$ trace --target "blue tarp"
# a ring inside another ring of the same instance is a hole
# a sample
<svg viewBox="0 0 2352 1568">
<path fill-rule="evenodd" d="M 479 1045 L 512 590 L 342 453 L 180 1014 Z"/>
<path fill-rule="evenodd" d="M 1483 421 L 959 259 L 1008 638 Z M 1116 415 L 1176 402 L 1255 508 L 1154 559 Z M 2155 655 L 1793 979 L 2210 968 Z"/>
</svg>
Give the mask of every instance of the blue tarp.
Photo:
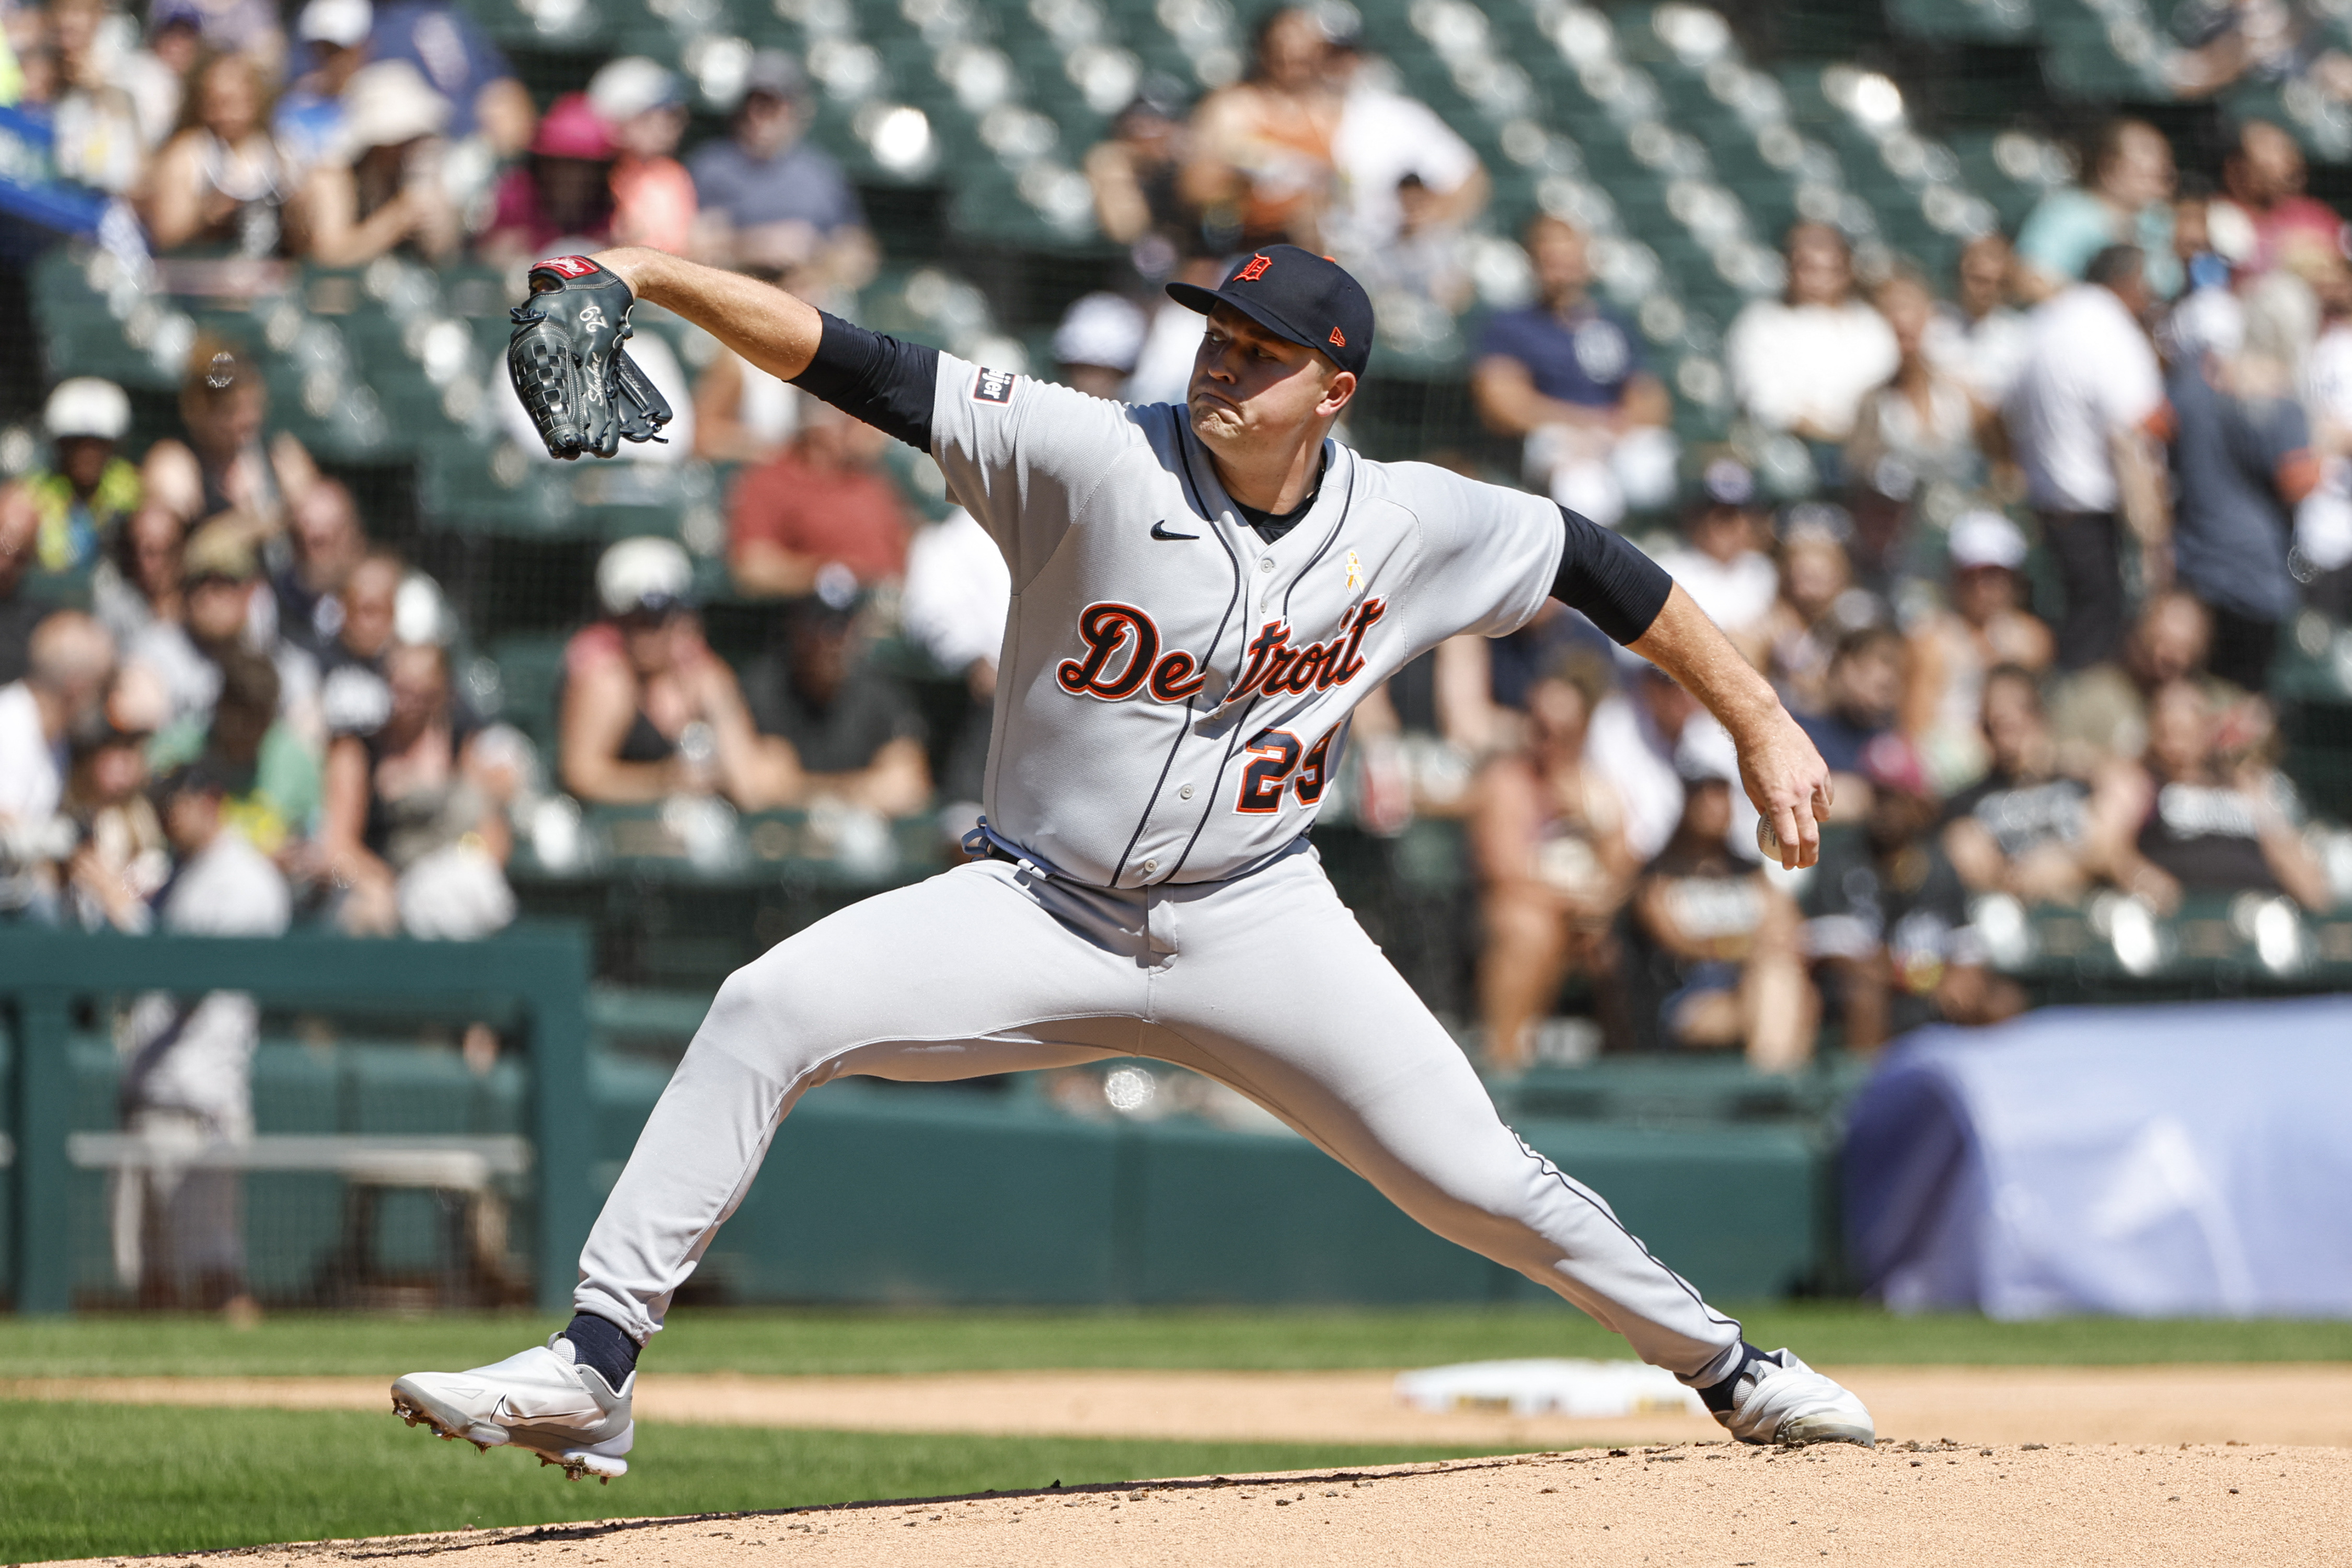
<svg viewBox="0 0 2352 1568">
<path fill-rule="evenodd" d="M 1898 1310 L 1975 1309 L 2005 1320 L 2081 1312 L 2138 1316 L 2352 1316 L 2352 996 L 2273 1002 L 2043 1010 L 1996 1029 L 1924 1029 L 1897 1043 L 1853 1107 L 1841 1169 L 1850 1254 L 1871 1291 Z"/>
</svg>

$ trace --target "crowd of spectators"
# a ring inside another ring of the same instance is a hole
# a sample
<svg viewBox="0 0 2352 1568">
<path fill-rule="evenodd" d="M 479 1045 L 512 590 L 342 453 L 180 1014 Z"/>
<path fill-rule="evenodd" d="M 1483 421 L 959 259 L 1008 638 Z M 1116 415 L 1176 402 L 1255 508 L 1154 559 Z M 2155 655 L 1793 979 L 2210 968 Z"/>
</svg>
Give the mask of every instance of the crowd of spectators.
<svg viewBox="0 0 2352 1568">
<path fill-rule="evenodd" d="M 2342 322 L 2352 289 L 2341 218 L 2308 195 L 2293 138 L 2261 121 L 2239 126 L 2210 196 L 2179 188 L 2169 142 L 2150 124 L 2124 120 L 2098 135 L 2082 187 L 2054 190 L 2010 241 L 1987 233 L 1962 250 L 1949 293 L 1899 264 L 1864 286 L 1838 229 L 1802 223 L 1788 235 L 1786 297 L 1748 306 L 1725 341 L 1741 423 L 1726 450 L 1685 454 L 1678 531 L 1646 544 L 1770 679 L 1833 769 L 1837 795 L 1822 865 L 1800 879 L 1758 867 L 1718 731 L 1666 681 L 1638 668 L 1610 683 L 1591 641 L 1538 625 L 1493 647 L 1496 700 L 1517 714 L 1466 796 L 1486 919 L 1478 992 L 1489 1059 L 1505 1068 L 1528 1061 L 1565 981 L 1579 973 L 1602 1035 L 1624 1049 L 1738 1046 L 1766 1069 L 1804 1056 L 1817 1012 L 1861 1050 L 1926 1021 L 1993 1021 L 2025 1005 L 2022 993 L 1991 968 L 1972 910 L 1986 895 L 2061 907 L 2126 896 L 2168 914 L 2198 896 L 2252 894 L 2324 911 L 2338 902 L 2305 808 L 2285 774 L 2270 685 L 2284 637 L 2302 615 L 2341 618 L 2351 546 Z M 1471 382 L 1491 427 L 1528 440 L 1529 482 L 1570 500 L 1533 439 L 1549 423 L 1549 453 L 1593 425 L 1582 333 L 1605 317 L 1582 297 L 1573 231 L 1545 218 L 1527 237 L 1539 302 L 1491 321 Z M 1789 437 L 1802 446 L 1802 501 L 1767 505 L 1761 470 Z M 1548 650 L 1554 667 L 1510 690 L 1515 643 Z M 1632 391 L 1601 404 L 1622 426 L 1639 403 Z"/>
<path fill-rule="evenodd" d="M 2118 120 L 2018 229 L 1968 242 L 1948 279 L 1857 251 L 1835 225 L 1803 221 L 1784 237 L 1785 289 L 1746 306 L 1722 339 L 1733 438 L 1685 449 L 1643 329 L 1595 289 L 1591 237 L 1549 215 L 1523 233 L 1527 302 L 1473 319 L 1466 389 L 1492 450 L 1439 460 L 1520 483 L 1640 540 L 1776 686 L 1837 775 L 1831 851 L 1809 879 L 1763 868 L 1728 738 L 1681 689 L 1558 606 L 1497 644 L 1456 642 L 1368 707 L 1327 816 L 1393 836 L 1418 813 L 1462 817 L 1484 912 L 1475 1002 L 1492 1066 L 1525 1065 L 1565 985 L 1580 985 L 1612 1048 L 1733 1048 L 1772 1071 L 1803 1061 L 1823 1020 L 1862 1049 L 1926 1019 L 1995 1020 L 2024 1002 L 1990 966 L 1969 911 L 1987 894 L 2062 905 L 2115 893 L 2168 910 L 2208 892 L 2332 903 L 2265 694 L 2283 631 L 2303 612 L 2352 609 L 2352 282 L 2338 216 L 2308 195 L 2295 141 L 2258 120 L 2239 126 L 2210 186 L 2181 181 L 2162 132 Z M 728 476 L 724 594 L 776 605 L 767 647 L 732 665 L 711 647 L 698 606 L 714 574 L 666 538 L 624 539 L 598 564 L 592 616 L 566 642 L 545 770 L 520 732 L 471 711 L 436 587 L 368 536 L 351 495 L 269 420 L 265 384 L 245 346 L 203 337 L 192 351 L 173 433 L 131 453 L 130 402 L 103 381 L 64 381 L 45 410 L 50 457 L 0 500 L 0 902 L 43 918 L 137 929 L 176 922 L 202 800 L 283 883 L 288 910 L 357 931 L 459 936 L 497 929 L 515 910 L 500 869 L 539 790 L 617 808 L 692 798 L 877 822 L 938 805 L 953 831 L 976 813 L 1009 584 L 986 536 L 960 510 L 923 523 L 885 461 L 885 438 L 712 344 L 692 377 L 650 332 L 640 357 L 681 414 L 670 445 L 632 458 L 719 464 Z M 465 16 L 432 1 L 308 0 L 285 37 L 268 8 L 155 0 L 142 28 L 100 0 L 10 13 L 26 108 L 56 128 L 60 167 L 132 203 L 156 248 L 359 263 L 389 252 L 499 262 L 628 241 L 699 257 L 847 309 L 880 259 L 853 185 L 805 133 L 814 106 L 790 55 L 756 51 L 723 133 L 688 148 L 685 83 L 652 59 L 619 58 L 541 111 Z M 1475 152 L 1322 13 L 1285 7 L 1263 17 L 1244 78 L 1195 101 L 1152 76 L 1083 162 L 1100 230 L 1127 250 L 1118 286 L 1077 299 L 1052 337 L 1056 376 L 1105 397 L 1181 398 L 1200 325 L 1155 285 L 1217 279 L 1237 252 L 1283 240 L 1334 254 L 1391 308 L 1467 309 L 1465 255 L 1491 188 Z M 962 689 L 957 711 L 915 702 L 873 656 L 887 632 Z M 40 573 L 87 578 L 90 613 L 52 612 L 23 585 Z"/>
</svg>

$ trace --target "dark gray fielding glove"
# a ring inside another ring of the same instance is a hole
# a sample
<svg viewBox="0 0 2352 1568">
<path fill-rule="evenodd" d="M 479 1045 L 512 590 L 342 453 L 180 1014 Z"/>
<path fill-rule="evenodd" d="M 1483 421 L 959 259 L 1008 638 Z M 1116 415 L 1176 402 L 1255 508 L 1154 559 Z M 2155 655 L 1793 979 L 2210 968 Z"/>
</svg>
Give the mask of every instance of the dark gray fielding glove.
<svg viewBox="0 0 2352 1568">
<path fill-rule="evenodd" d="M 516 392 L 552 456 L 570 460 L 584 453 L 609 458 L 616 453 L 620 439 L 657 440 L 659 428 L 672 417 L 672 409 L 620 346 L 632 333 L 628 319 L 634 295 L 619 277 L 586 258 L 572 256 L 538 262 L 529 271 L 530 297 L 509 312 L 515 325 L 507 357 Z"/>
</svg>

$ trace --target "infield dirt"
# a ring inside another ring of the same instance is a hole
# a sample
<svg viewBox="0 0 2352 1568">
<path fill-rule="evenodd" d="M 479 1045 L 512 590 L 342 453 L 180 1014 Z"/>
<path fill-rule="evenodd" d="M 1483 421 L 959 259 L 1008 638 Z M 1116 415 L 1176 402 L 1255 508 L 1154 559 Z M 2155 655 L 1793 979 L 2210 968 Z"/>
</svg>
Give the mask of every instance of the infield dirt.
<svg viewBox="0 0 2352 1568">
<path fill-rule="evenodd" d="M 237 1559 L 236 1568 L 320 1568 L 320 1560 L 376 1563 L 418 1556 L 453 1557 L 466 1568 L 766 1568 L 780 1563 L 1041 1568 L 1101 1564 L 1279 1564 L 1286 1568 L 1568 1562 L 1604 1568 L 1697 1564 L 1748 1568 L 1841 1563 L 1931 1568 L 2053 1564 L 2083 1568 L 2148 1564 L 2352 1564 L 2343 1527 L 2352 1449 L 2278 1447 L 1894 1444 L 1872 1451 L 1832 1446 L 1796 1453 L 1698 1444 L 1508 1458 L 1350 1472 L 1185 1479 L 1095 1489 L 274 1547 L 202 1555 Z"/>
</svg>

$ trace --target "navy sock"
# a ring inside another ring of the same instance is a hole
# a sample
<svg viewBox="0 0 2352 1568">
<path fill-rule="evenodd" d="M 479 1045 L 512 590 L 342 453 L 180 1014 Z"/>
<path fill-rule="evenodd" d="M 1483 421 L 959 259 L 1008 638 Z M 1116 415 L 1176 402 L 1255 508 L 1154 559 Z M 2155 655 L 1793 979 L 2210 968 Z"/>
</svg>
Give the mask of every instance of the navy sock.
<svg viewBox="0 0 2352 1568">
<path fill-rule="evenodd" d="M 1707 1408 L 1715 1413 L 1728 1413 L 1733 1408 L 1735 1394 L 1738 1380 L 1749 1363 L 1763 1357 L 1764 1353 L 1743 1339 L 1740 1345 L 1740 1361 L 1729 1374 L 1716 1383 L 1696 1391 Z"/>
<path fill-rule="evenodd" d="M 594 1368 L 616 1392 L 635 1370 L 640 1347 L 621 1328 L 598 1315 L 577 1312 L 562 1335 L 574 1346 L 576 1363 Z"/>
</svg>

